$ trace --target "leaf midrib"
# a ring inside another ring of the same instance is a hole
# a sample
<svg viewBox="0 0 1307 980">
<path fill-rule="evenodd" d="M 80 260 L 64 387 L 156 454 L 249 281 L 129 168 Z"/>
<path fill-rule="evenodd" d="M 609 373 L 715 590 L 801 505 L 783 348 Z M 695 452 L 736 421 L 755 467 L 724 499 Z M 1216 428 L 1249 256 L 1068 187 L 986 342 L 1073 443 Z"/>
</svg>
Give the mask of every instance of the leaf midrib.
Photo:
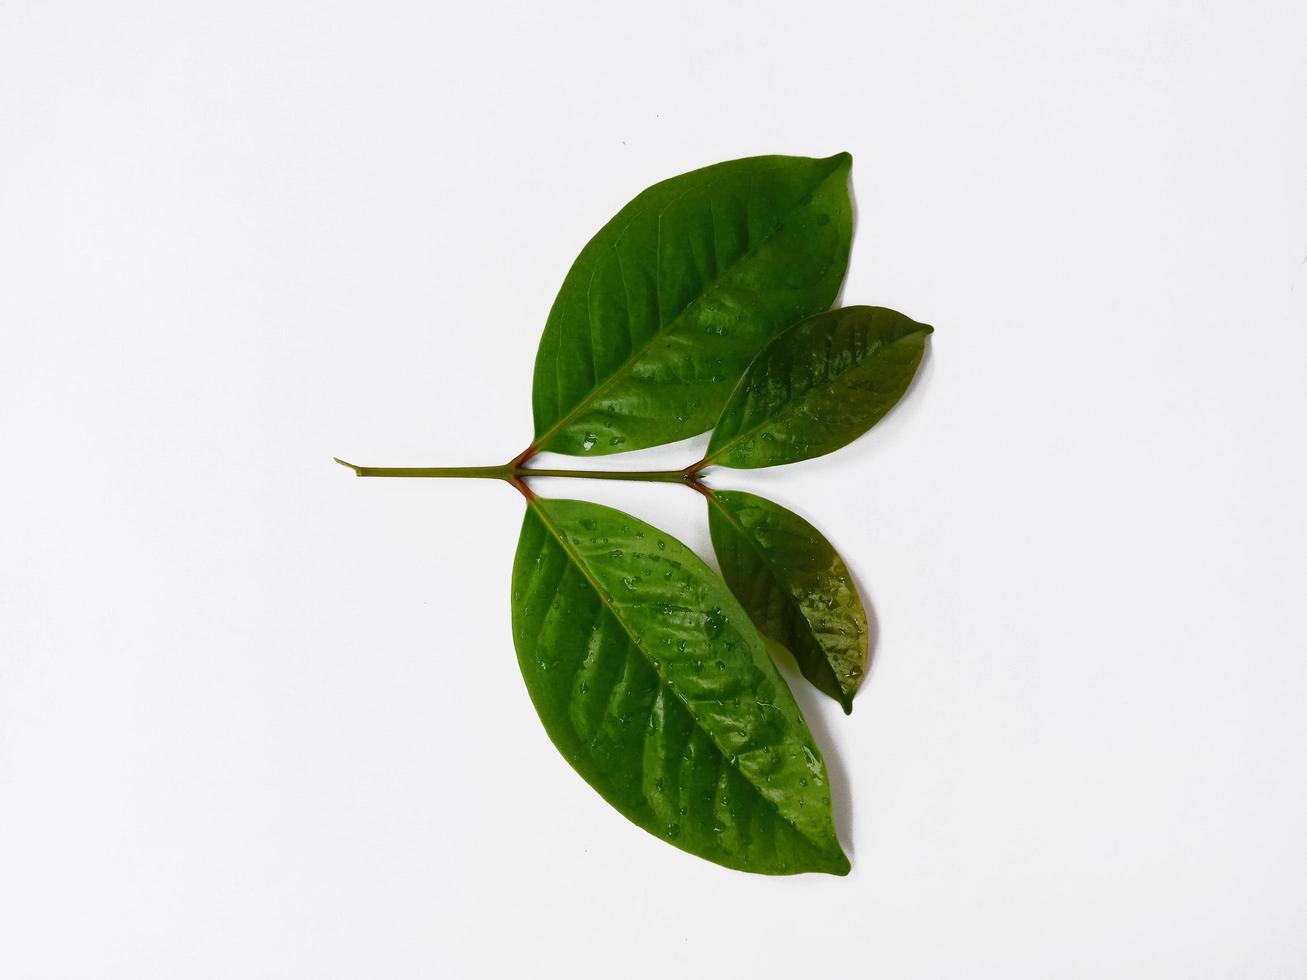
<svg viewBox="0 0 1307 980">
<path fill-rule="evenodd" d="M 809 837 L 788 814 L 766 795 L 751 776 L 731 761 L 732 755 L 718 740 L 712 731 L 704 725 L 690 703 L 676 687 L 668 681 L 640 640 L 627 624 L 601 584 L 592 574 L 578 552 L 547 513 L 536 497 L 527 501 L 595 592 L 600 602 L 618 623 L 658 677 L 661 684 L 681 702 L 699 730 L 703 732 L 722 757 L 726 765 L 736 771 L 754 791 L 756 795 L 775 811 L 798 835 L 819 851 L 824 851 L 821 842 Z"/>
<path fill-rule="evenodd" d="M 735 261 L 719 272 L 697 296 L 677 313 L 665 328 L 660 328 L 642 345 L 631 353 L 611 375 L 595 387 L 569 412 L 533 441 L 532 448 L 537 450 L 593 405 L 617 382 L 624 379 L 636 362 L 656 343 L 675 332 L 689 310 L 701 302 L 702 298 L 723 279 L 725 275 L 753 256 L 783 229 L 792 215 L 810 202 L 815 194 L 838 171 L 838 167 L 825 174 L 801 200 L 797 202 L 767 234 Z M 675 203 L 680 197 L 666 205 L 658 218 Z M 655 297 L 659 296 L 659 283 L 655 281 Z M 634 215 L 626 227 L 630 225 L 640 215 Z M 716 180 L 708 182 L 708 187 Z M 688 195 L 689 189 L 681 197 Z"/>
<path fill-rule="evenodd" d="M 812 394 L 820 389 L 817 385 L 805 391 L 797 400 L 788 403 L 776 414 L 767 417 L 753 426 L 734 435 L 724 444 L 706 455 L 703 461 L 703 465 L 715 464 L 719 458 L 732 452 L 743 441 L 756 436 L 770 425 L 795 413 L 807 405 Z M 833 382 L 859 369 L 864 365 L 883 354 L 888 349 L 904 341 L 919 335 L 931 333 L 927 328 L 908 332 L 887 343 L 878 344 L 873 351 L 852 363 L 847 368 L 834 372 L 828 379 Z M 747 373 L 741 380 L 741 387 L 749 380 Z"/>
</svg>

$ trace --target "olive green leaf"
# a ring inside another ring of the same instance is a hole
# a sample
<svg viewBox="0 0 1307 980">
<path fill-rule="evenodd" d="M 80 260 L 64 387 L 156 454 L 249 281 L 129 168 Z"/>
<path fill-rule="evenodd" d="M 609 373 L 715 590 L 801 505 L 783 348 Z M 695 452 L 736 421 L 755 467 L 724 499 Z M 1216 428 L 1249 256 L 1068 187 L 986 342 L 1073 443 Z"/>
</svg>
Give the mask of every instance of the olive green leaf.
<svg viewBox="0 0 1307 980">
<path fill-rule="evenodd" d="M 831 453 L 859 437 L 884 416 L 907 390 L 923 356 L 926 338 L 934 329 L 885 308 L 854 306 L 818 314 L 794 324 L 766 345 L 749 367 L 731 395 L 711 436 L 707 455 L 700 465 L 714 464 L 738 468 L 756 468 L 790 463 Z"/>
<path fill-rule="evenodd" d="M 749 493 L 733 491 L 708 492 L 710 536 L 725 580 L 763 633 L 790 651 L 804 676 L 822 691 L 839 701 L 847 714 L 852 711 L 852 699 L 864 675 L 868 653 L 868 622 L 858 591 L 842 559 L 824 536 L 803 518 L 772 501 Z"/>
<path fill-rule="evenodd" d="M 665 180 L 640 193 L 597 233 L 575 260 L 551 309 L 536 358 L 533 389 L 535 436 L 531 450 L 577 455 L 602 455 L 649 447 L 690 437 L 709 429 L 746 366 L 767 340 L 796 320 L 830 306 L 845 275 L 851 235 L 851 211 L 847 185 L 851 157 L 841 154 L 824 159 L 767 155 L 722 163 Z"/>
<path fill-rule="evenodd" d="M 765 650 L 763 639 L 727 587 L 691 550 L 670 536 L 624 513 L 589 502 L 530 497 L 513 571 L 513 633 L 527 689 L 549 735 L 563 756 L 608 802 L 640 827 L 684 850 L 732 868 L 771 875 L 815 871 L 844 875 L 850 868 L 833 828 L 828 780 L 822 757 L 790 692 Z"/>
</svg>

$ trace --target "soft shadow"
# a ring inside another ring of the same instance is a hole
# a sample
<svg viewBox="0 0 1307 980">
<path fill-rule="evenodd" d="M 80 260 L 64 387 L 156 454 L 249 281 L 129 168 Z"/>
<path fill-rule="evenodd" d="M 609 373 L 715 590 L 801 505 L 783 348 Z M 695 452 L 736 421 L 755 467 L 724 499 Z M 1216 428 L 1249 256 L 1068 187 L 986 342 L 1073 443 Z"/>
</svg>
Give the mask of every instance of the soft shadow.
<svg viewBox="0 0 1307 980">
<path fill-rule="evenodd" d="M 859 212 L 856 194 L 852 177 L 852 170 L 850 169 L 848 188 L 851 212 L 851 222 L 852 242 L 857 243 L 857 230 L 859 219 Z M 842 281 L 831 308 L 839 308 L 844 306 L 845 292 L 847 285 L 847 274 Z M 848 265 L 852 266 L 852 245 Z"/>
<path fill-rule="evenodd" d="M 867 662 L 862 682 L 858 689 L 859 693 L 872 683 L 874 670 L 878 660 L 877 652 L 880 630 L 879 619 L 869 593 L 862 583 L 861 576 L 849 563 L 846 558 L 845 563 L 867 617 L 867 641 L 868 647 Z M 857 698 L 855 694 L 854 703 L 855 711 L 857 706 Z"/>
<path fill-rule="evenodd" d="M 843 718 L 842 711 L 833 700 L 819 691 L 803 677 L 789 652 L 782 647 L 774 650 L 776 664 L 791 690 L 824 760 L 830 786 L 833 819 L 840 842 L 851 859 L 855 856 L 855 848 L 852 843 L 853 815 L 852 793 L 846 770 L 836 751 L 831 729 L 826 720 L 827 711 L 835 710 Z"/>
<path fill-rule="evenodd" d="M 835 711 L 838 724 L 844 720 L 843 712 L 831 698 L 821 692 L 804 677 L 789 652 L 782 647 L 777 652 L 778 666 L 785 677 L 823 755 L 830 782 L 833 814 L 837 833 L 852 858 L 853 802 L 851 788 L 845 767 L 837 752 L 828 716 Z M 845 559 L 845 563 L 867 617 L 867 667 L 859 693 L 870 684 L 877 655 L 880 627 L 874 605 L 858 574 Z M 767 493 L 768 497 L 803 518 L 830 540 L 824 529 L 807 514 L 801 506 L 796 506 L 783 495 Z M 854 711 L 858 708 L 858 696 L 854 697 Z"/>
</svg>

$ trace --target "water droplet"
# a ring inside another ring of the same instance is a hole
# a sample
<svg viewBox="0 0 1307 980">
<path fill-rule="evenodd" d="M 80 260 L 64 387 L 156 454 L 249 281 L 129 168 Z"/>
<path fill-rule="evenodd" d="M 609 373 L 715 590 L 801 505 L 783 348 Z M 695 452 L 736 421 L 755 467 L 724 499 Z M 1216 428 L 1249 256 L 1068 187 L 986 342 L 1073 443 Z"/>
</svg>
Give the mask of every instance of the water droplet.
<svg viewBox="0 0 1307 980">
<path fill-rule="evenodd" d="M 814 774 L 820 772 L 821 764 L 817 757 L 809 747 L 804 746 L 803 750 L 805 758 L 805 762 L 809 770 Z"/>
<path fill-rule="evenodd" d="M 587 432 L 582 443 L 582 450 L 589 451 L 596 445 L 598 438 L 594 433 Z"/>
</svg>

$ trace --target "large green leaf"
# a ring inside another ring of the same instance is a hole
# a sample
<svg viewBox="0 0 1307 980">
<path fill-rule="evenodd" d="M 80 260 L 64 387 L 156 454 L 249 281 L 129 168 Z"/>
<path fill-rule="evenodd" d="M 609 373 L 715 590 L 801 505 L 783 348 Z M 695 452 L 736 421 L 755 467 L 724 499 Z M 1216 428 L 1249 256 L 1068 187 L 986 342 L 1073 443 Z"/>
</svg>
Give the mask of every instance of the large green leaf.
<svg viewBox="0 0 1307 980">
<path fill-rule="evenodd" d="M 825 455 L 853 441 L 881 419 L 907 391 L 923 355 L 926 338 L 934 329 L 886 308 L 848 307 L 815 315 L 793 325 L 770 342 L 750 365 L 730 397 L 713 432 L 704 462 L 738 468 L 754 468 L 784 464 Z"/>
<path fill-rule="evenodd" d="M 761 631 L 791 651 L 802 672 L 817 688 L 839 701 L 847 714 L 852 711 L 852 699 L 865 673 L 868 651 L 868 620 L 850 573 L 835 549 L 820 532 L 800 516 L 765 498 L 738 491 L 715 491 L 708 494 L 710 534 L 724 578 Z"/>
<path fill-rule="evenodd" d="M 822 758 L 788 688 L 767 655 L 762 638 L 725 584 L 685 545 L 627 514 L 584 501 L 533 499 L 524 520 L 513 575 L 513 628 L 520 666 L 532 699 L 548 733 L 567 761 L 611 804 L 640 827 L 678 847 L 728 867 L 773 875 L 813 871 L 843 874 L 850 868 L 833 829 L 828 781 Z"/>
<path fill-rule="evenodd" d="M 574 262 L 550 312 L 536 359 L 533 392 L 535 449 L 573 455 L 603 455 L 672 442 L 708 430 L 746 366 L 767 340 L 797 319 L 830 306 L 844 277 L 851 235 L 851 210 L 846 182 L 852 158 L 843 153 L 826 159 L 766 156 L 721 163 L 663 181 L 640 193 L 597 233 Z"/>
</svg>

